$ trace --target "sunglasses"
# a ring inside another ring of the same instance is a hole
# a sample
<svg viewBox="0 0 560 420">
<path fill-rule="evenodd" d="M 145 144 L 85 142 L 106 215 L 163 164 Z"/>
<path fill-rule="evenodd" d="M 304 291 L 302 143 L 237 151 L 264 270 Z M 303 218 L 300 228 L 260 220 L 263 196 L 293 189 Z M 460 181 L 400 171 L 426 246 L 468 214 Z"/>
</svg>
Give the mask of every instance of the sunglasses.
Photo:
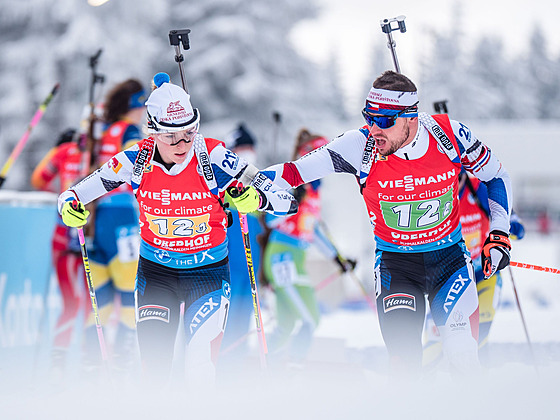
<svg viewBox="0 0 560 420">
<path fill-rule="evenodd" d="M 176 146 L 182 141 L 188 142 L 194 138 L 198 132 L 198 128 L 193 128 L 191 129 L 177 132 L 169 133 L 158 133 L 157 137 L 161 142 L 171 146 Z"/>
<path fill-rule="evenodd" d="M 406 114 L 407 112 L 412 110 L 417 106 L 418 102 L 402 110 L 398 113 L 394 115 L 390 116 L 374 116 L 368 113 L 365 107 L 362 111 L 362 114 L 366 122 L 369 126 L 373 126 L 374 124 L 381 129 L 386 129 L 391 127 L 395 125 L 397 118 L 402 117 L 413 117 L 417 116 L 417 113 L 412 113 L 409 115 Z"/>
</svg>

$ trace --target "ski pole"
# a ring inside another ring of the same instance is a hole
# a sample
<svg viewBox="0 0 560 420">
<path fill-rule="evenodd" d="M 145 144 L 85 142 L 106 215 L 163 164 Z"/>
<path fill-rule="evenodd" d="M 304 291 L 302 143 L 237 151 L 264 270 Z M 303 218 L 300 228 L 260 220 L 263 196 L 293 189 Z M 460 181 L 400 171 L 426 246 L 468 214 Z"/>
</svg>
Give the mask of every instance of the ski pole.
<svg viewBox="0 0 560 420">
<path fill-rule="evenodd" d="M 531 340 L 530 339 L 527 326 L 520 302 L 519 297 L 515 283 L 513 273 L 510 265 L 509 268 L 509 273 L 513 288 L 515 298 L 518 309 L 521 319 L 524 331 L 529 348 L 532 360 L 536 370 L 538 375 L 539 374 L 533 349 Z"/>
<path fill-rule="evenodd" d="M 222 354 L 226 354 L 235 349 L 253 334 L 258 331 L 252 329 L 239 338 L 233 343 L 229 346 L 220 352 Z M 338 278 L 340 275 L 338 271 L 336 271 L 328 276 L 316 285 L 314 287 L 315 291 L 319 291 Z M 266 321 L 274 321 L 275 317 L 273 316 Z"/>
<path fill-rule="evenodd" d="M 91 273 L 83 229 L 82 227 L 77 228 L 82 256 L 85 272 L 90 297 L 91 301 L 100 348 L 103 361 L 106 363 L 108 359 L 105 341 L 100 321 L 97 303 L 96 296 Z"/>
<path fill-rule="evenodd" d="M 259 332 L 255 329 L 251 329 L 248 331 L 240 337 L 233 343 L 229 345 L 229 346 L 222 350 L 221 349 L 219 354 L 224 355 L 232 351 L 239 346 L 251 336 L 256 333 Z M 276 319 L 274 315 L 272 315 L 267 319 L 267 323 L 272 322 Z"/>
<path fill-rule="evenodd" d="M 360 288 L 367 302 L 371 309 L 375 312 L 377 312 L 377 308 L 375 303 L 365 288 L 360 280 L 352 269 L 349 273 L 350 277 L 353 278 Z"/>
<path fill-rule="evenodd" d="M 560 274 L 560 269 L 549 267 L 530 264 L 512 261 L 510 261 L 510 266 L 521 268 L 545 272 L 555 274 Z"/>
<path fill-rule="evenodd" d="M 247 215 L 239 211 L 239 216 L 247 264 L 251 286 L 254 313 L 259 343 L 259 350 L 261 368 L 265 370 L 267 366 L 266 361 L 267 347 L 263 324 L 255 274 L 254 271 L 247 218 Z M 242 190 L 235 187 L 230 187 L 227 192 L 234 198 L 240 195 Z"/>
<path fill-rule="evenodd" d="M 392 31 L 398 30 L 402 33 L 406 32 L 406 27 L 404 21 L 406 17 L 401 15 L 394 18 L 384 19 L 380 21 L 382 32 L 386 34 L 388 41 L 387 46 L 390 50 L 392 55 L 392 59 L 397 73 L 401 73 L 396 53 L 396 43 L 393 38 Z M 397 26 L 391 25 L 395 22 Z"/>
<path fill-rule="evenodd" d="M 59 89 L 59 83 L 56 83 L 52 90 L 46 98 L 41 104 L 34 115 L 26 131 L 20 139 L 10 155 L 7 161 L 0 172 L 0 188 L 5 180 L 8 172 L 11 168 L 13 164 L 20 154 L 28 141 L 31 131 L 40 121 L 47 107 Z"/>
<path fill-rule="evenodd" d="M 314 287 L 316 291 L 318 291 L 322 289 L 338 278 L 340 274 L 339 273 L 337 268 L 337 271 L 331 274 L 321 281 Z"/>
<path fill-rule="evenodd" d="M 360 280 L 354 272 L 354 268 L 348 270 L 350 277 L 357 283 L 363 294 L 368 304 L 375 313 L 377 311 L 375 302 L 371 298 Z M 329 231 L 324 221 L 321 220 L 319 223 L 332 247 L 336 254 L 336 256 L 340 261 L 344 262 L 348 261 L 340 253 L 337 247 L 335 246 Z"/>
</svg>

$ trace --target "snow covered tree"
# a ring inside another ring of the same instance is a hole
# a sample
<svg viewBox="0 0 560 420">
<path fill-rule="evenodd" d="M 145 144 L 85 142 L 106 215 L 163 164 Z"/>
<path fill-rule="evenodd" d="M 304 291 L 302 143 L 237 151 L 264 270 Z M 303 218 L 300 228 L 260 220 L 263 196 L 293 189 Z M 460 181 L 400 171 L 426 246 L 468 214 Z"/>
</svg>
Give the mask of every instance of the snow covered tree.
<svg viewBox="0 0 560 420">
<path fill-rule="evenodd" d="M 345 93 L 341 83 L 341 79 L 340 62 L 336 55 L 331 54 L 327 63 L 327 67 L 325 72 L 326 82 L 326 89 L 325 94 L 327 106 L 333 109 L 339 120 L 345 120 L 348 118 L 348 114 L 344 104 L 345 104 Z"/>
<path fill-rule="evenodd" d="M 523 100 L 519 105 L 523 118 L 532 117 L 540 119 L 556 118 L 560 117 L 560 112 L 557 105 L 560 98 L 560 67 L 559 63 L 551 59 L 548 54 L 547 41 L 540 27 L 536 26 L 533 30 L 529 39 L 528 51 L 523 55 L 525 59 L 521 58 L 518 60 L 521 74 L 517 90 L 530 98 L 530 103 Z"/>
<path fill-rule="evenodd" d="M 8 175 L 4 188 L 15 189 L 29 189 L 29 176 L 33 168 L 50 147 L 54 146 L 59 133 L 69 126 L 78 127 L 84 106 L 88 103 L 88 92 L 90 80 L 89 58 L 102 48 L 98 71 L 106 76 L 104 92 L 99 91 L 98 100 L 115 84 L 129 77 L 136 77 L 147 86 L 167 44 L 166 33 L 161 29 L 167 14 L 164 0 L 147 3 L 139 3 L 134 0 L 110 1 L 100 7 L 91 7 L 84 1 L 60 0 L 53 2 L 42 0 L 28 0 L 15 3 L 3 8 L 0 20 L 3 29 L 0 33 L 0 54 L 3 58 L 0 64 L 0 76 L 5 82 L 0 95 L 0 160 L 3 164 L 18 139 L 23 133 L 36 108 L 58 80 L 61 86 L 59 92 L 48 108 L 44 118 L 34 131 L 26 148 Z"/>
<path fill-rule="evenodd" d="M 359 105 L 363 107 L 365 103 L 365 99 L 372 86 L 373 81 L 386 70 L 394 70 L 394 65 L 391 58 L 391 54 L 387 46 L 387 43 L 384 39 L 383 42 L 377 42 L 372 46 L 371 53 L 370 65 L 367 70 L 366 74 L 363 81 L 362 95 Z"/>
<path fill-rule="evenodd" d="M 455 2 L 451 18 L 451 30 L 447 33 L 432 33 L 433 42 L 432 51 L 427 52 L 421 63 L 421 76 L 418 85 L 421 109 L 426 112 L 432 112 L 431 106 L 432 102 L 447 99 L 452 109 L 454 118 L 460 119 L 468 117 L 470 112 L 468 101 L 469 85 L 469 77 L 467 69 L 468 58 L 465 54 L 464 43 L 464 35 L 461 29 L 463 20 L 461 5 Z"/>
<path fill-rule="evenodd" d="M 483 36 L 470 55 L 464 54 L 463 37 L 459 31 L 461 19 L 461 14 L 454 11 L 452 29 L 449 34 L 434 34 L 434 46 L 432 54 L 427 54 L 422 64 L 423 68 L 420 90 L 421 101 L 425 104 L 438 99 L 448 99 L 453 117 L 458 119 L 481 118 L 534 118 L 547 119 L 560 117 L 560 112 L 556 106 L 560 98 L 560 63 L 551 59 L 547 51 L 547 41 L 540 28 L 536 27 L 529 38 L 528 51 L 512 60 L 505 56 L 502 40 L 498 37 Z"/>
<path fill-rule="evenodd" d="M 174 29 L 191 28 L 191 48 L 186 54 L 185 67 L 194 106 L 201 110 L 202 132 L 207 135 L 218 135 L 222 132 L 230 130 L 240 121 L 244 121 L 257 137 L 257 148 L 261 151 L 274 149 L 278 151 L 278 157 L 266 156 L 262 164 L 289 158 L 297 128 L 312 121 L 332 118 L 340 114 L 343 99 L 333 105 L 328 75 L 329 69 L 322 69 L 300 56 L 291 44 L 288 37 L 290 31 L 298 21 L 316 16 L 316 8 L 313 3 L 290 0 L 279 2 L 272 0 L 256 0 L 249 2 L 241 0 L 208 0 L 198 3 L 182 3 L 173 8 L 171 21 Z M 271 147 L 273 140 L 273 111 L 281 112 L 283 124 L 277 148 Z M 221 127 L 209 133 L 207 122 L 219 123 Z M 172 79 L 178 83 L 178 75 Z"/>
<path fill-rule="evenodd" d="M 507 119 L 516 117 L 517 80 L 518 76 L 515 66 L 504 56 L 503 43 L 499 38 L 485 36 L 479 42 L 474 50 L 468 70 L 469 78 L 469 100 L 470 112 L 466 115 L 470 118 L 492 119 L 501 118 Z"/>
</svg>

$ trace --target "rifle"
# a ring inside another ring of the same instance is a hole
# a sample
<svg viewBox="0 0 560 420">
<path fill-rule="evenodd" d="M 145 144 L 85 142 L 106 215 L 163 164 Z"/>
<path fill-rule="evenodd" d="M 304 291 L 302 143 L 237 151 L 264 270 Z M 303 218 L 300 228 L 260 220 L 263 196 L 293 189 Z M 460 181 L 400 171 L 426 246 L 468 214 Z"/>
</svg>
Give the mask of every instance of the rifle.
<svg viewBox="0 0 560 420">
<path fill-rule="evenodd" d="M 105 79 L 102 74 L 97 73 L 97 67 L 102 50 L 100 48 L 95 54 L 89 58 L 89 66 L 91 70 L 91 76 L 89 90 L 88 115 L 87 118 L 82 120 L 81 128 L 82 132 L 79 143 L 79 148 L 82 153 L 82 157 L 80 173 L 82 179 L 94 171 L 98 168 L 98 153 L 97 146 L 99 145 L 100 135 L 98 128 L 102 120 L 97 116 L 95 100 L 96 85 L 104 83 Z M 96 202 L 94 201 L 86 206 L 90 213 L 89 223 L 84 228 L 85 237 L 93 238 L 95 230 L 95 220 Z"/>
</svg>

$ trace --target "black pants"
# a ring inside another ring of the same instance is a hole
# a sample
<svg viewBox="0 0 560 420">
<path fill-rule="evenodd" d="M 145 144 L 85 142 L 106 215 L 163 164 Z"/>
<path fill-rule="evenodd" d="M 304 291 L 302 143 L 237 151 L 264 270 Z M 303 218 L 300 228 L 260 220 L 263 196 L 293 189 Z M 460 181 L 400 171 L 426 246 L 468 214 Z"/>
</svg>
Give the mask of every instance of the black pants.
<svg viewBox="0 0 560 420">
<path fill-rule="evenodd" d="M 139 346 L 144 373 L 149 379 L 165 380 L 169 377 L 180 316 L 181 301 L 185 303 L 184 326 L 188 344 L 196 342 L 199 348 L 192 351 L 194 361 L 200 363 L 214 362 L 226 324 L 230 293 L 229 278 L 230 278 L 228 258 L 217 263 L 199 268 L 185 269 L 170 268 L 140 257 L 138 269 L 135 294 L 136 298 L 136 315 Z M 212 348 L 212 353 L 208 354 L 208 348 Z M 213 341 L 210 346 L 208 340 Z M 201 339 L 195 339 L 198 335 Z"/>
<path fill-rule="evenodd" d="M 376 256 L 376 282 L 378 315 L 383 338 L 392 361 L 406 369 L 418 370 L 421 366 L 422 356 L 422 336 L 425 313 L 425 295 L 427 295 L 436 324 L 442 333 L 442 338 L 449 337 L 454 341 L 454 337 L 463 334 L 468 328 L 468 334 L 478 335 L 478 304 L 471 260 L 463 242 L 440 250 L 422 253 L 402 253 L 379 251 Z M 469 319 L 458 329 L 450 317 L 453 312 L 455 318 Z M 451 351 L 462 351 L 452 347 Z"/>
</svg>

